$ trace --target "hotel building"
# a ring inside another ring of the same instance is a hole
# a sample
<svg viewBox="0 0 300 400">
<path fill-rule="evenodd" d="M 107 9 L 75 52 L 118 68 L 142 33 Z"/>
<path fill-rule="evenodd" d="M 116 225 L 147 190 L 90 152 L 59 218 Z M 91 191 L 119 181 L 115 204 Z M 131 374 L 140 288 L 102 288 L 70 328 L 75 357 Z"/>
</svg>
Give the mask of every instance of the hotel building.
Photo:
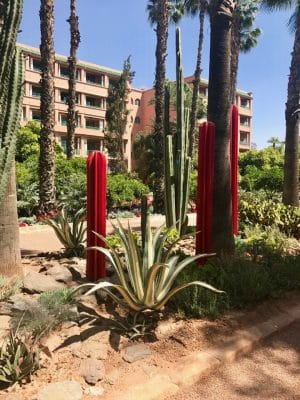
<svg viewBox="0 0 300 400">
<path fill-rule="evenodd" d="M 105 151 L 104 142 L 106 102 L 110 82 L 118 80 L 122 71 L 109 68 L 87 62 L 78 61 L 77 82 L 76 88 L 77 92 L 77 112 L 78 116 L 75 137 L 76 156 L 86 156 L 95 150 Z M 154 97 L 154 89 L 137 89 L 131 88 L 128 100 L 129 116 L 123 142 L 125 158 L 130 172 L 132 166 L 131 157 L 132 141 L 139 132 L 150 133 L 154 118 L 154 106 L 151 101 Z M 40 121 L 40 76 L 41 66 L 39 49 L 19 43 L 25 54 L 25 91 L 24 95 L 22 125 L 32 120 Z M 64 149 L 66 148 L 67 122 L 68 71 L 68 57 L 56 53 L 55 60 L 55 136 L 57 141 Z M 250 150 L 251 146 L 252 93 L 237 91 L 237 102 L 240 112 L 240 151 Z M 207 97 L 207 81 L 202 80 L 200 92 Z M 185 79 L 190 82 L 192 77 Z"/>
</svg>

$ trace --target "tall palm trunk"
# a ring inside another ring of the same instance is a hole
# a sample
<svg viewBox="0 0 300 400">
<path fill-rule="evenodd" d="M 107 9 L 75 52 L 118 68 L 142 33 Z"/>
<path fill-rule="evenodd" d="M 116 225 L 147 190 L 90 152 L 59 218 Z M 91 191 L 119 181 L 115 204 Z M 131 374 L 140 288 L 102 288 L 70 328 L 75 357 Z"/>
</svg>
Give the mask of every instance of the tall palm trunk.
<svg viewBox="0 0 300 400">
<path fill-rule="evenodd" d="M 154 144 L 154 152 L 155 160 L 154 164 L 155 168 L 154 189 L 154 211 L 158 213 L 164 213 L 164 184 L 163 175 L 164 167 L 163 169 L 164 147 L 164 105 L 166 70 L 166 66 L 165 64 L 167 53 L 168 23 L 168 0 L 158 0 L 157 11 L 157 16 L 156 35 L 157 39 L 156 50 L 156 61 L 155 84 L 155 124 L 153 136 Z"/>
<path fill-rule="evenodd" d="M 189 156 L 193 156 L 195 140 L 198 103 L 200 83 L 202 54 L 204 34 L 204 25 L 206 6 L 202 1 L 199 10 L 199 35 L 197 57 L 196 66 L 194 75 L 193 88 L 192 100 L 191 109 L 190 119 L 189 140 Z"/>
<path fill-rule="evenodd" d="M 285 115 L 286 121 L 285 155 L 284 170 L 283 200 L 284 204 L 289 205 L 299 206 L 299 126 L 300 90 L 300 12 L 298 12 L 297 19 L 297 25 L 291 63 L 288 87 L 288 92 Z"/>
<path fill-rule="evenodd" d="M 77 118 L 76 111 L 76 79 L 77 51 L 80 41 L 80 36 L 79 27 L 78 16 L 76 16 L 76 0 L 70 0 L 70 17 L 68 21 L 70 25 L 70 56 L 68 60 L 69 66 L 69 84 L 68 107 L 67 130 L 67 158 L 69 159 L 73 157 L 75 149 L 75 140 L 76 118 Z"/>
<path fill-rule="evenodd" d="M 55 171 L 54 148 L 54 127 L 55 123 L 54 104 L 54 63 L 55 59 L 53 34 L 54 26 L 54 0 L 41 0 L 40 13 L 40 19 L 41 41 L 40 49 L 41 55 L 41 124 L 40 145 L 39 174 L 40 183 L 39 188 L 40 202 L 39 209 L 40 213 L 46 213 L 55 208 L 55 196 L 54 175 Z"/>
<path fill-rule="evenodd" d="M 233 251 L 234 245 L 232 229 L 232 216 L 230 182 L 230 109 L 231 105 L 230 98 L 230 53 L 231 27 L 232 15 L 235 5 L 234 1 L 223 0 L 223 1 L 214 0 L 211 4 L 211 35 L 210 54 L 208 108 L 208 120 L 215 123 L 216 131 L 215 154 L 213 204 L 213 250 L 219 252 L 224 252 L 229 253 Z"/>
<path fill-rule="evenodd" d="M 18 275 L 22 274 L 21 258 L 20 254 L 19 237 L 19 231 L 17 211 L 16 183 L 15 180 L 15 168 L 13 167 L 11 171 L 10 176 L 6 192 L 1 201 L 0 208 L 0 274 L 5 276 Z"/>
<path fill-rule="evenodd" d="M 230 76 L 230 83 L 231 85 L 230 90 L 230 94 L 231 104 L 236 104 L 236 96 L 237 78 L 239 61 L 240 47 L 241 46 L 240 39 L 240 21 L 239 16 L 235 14 L 233 18 L 232 24 L 231 35 L 231 53 Z"/>
</svg>

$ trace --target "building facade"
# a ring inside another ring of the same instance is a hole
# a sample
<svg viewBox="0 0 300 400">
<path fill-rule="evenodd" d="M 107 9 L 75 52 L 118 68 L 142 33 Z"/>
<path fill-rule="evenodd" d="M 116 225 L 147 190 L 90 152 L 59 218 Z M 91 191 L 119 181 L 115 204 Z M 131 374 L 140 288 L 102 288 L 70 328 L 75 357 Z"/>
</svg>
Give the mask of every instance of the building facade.
<svg viewBox="0 0 300 400">
<path fill-rule="evenodd" d="M 76 87 L 77 93 L 77 125 L 75 133 L 75 151 L 77 156 L 87 156 L 93 151 L 97 150 L 104 151 L 104 135 L 106 124 L 105 120 L 106 108 L 106 102 L 110 82 L 120 79 L 121 71 L 78 60 L 77 83 Z M 154 89 L 139 89 L 131 88 L 128 100 L 128 108 L 129 112 L 126 130 L 123 141 L 125 160 L 127 161 L 128 171 L 132 169 L 131 153 L 133 140 L 138 133 L 142 132 L 146 134 L 151 132 L 155 114 L 153 102 L 154 96 Z M 40 121 L 40 78 L 41 66 L 39 49 L 19 43 L 25 54 L 25 86 L 22 121 L 23 125 L 32 120 Z M 68 60 L 66 56 L 56 54 L 55 59 L 55 139 L 65 150 L 66 146 L 67 126 Z M 252 103 L 251 93 L 237 91 L 237 102 L 240 112 L 240 151 L 245 151 L 251 149 Z M 201 80 L 200 93 L 207 96 L 208 81 Z M 192 77 L 186 79 L 187 82 L 192 82 Z"/>
</svg>

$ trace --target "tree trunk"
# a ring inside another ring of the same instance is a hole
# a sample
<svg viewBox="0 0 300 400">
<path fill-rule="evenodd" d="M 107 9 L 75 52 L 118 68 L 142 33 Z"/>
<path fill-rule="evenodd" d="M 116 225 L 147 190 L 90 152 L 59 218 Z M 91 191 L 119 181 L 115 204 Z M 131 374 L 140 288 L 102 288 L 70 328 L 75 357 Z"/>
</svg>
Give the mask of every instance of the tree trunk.
<svg viewBox="0 0 300 400">
<path fill-rule="evenodd" d="M 230 94 L 231 104 L 236 104 L 236 95 L 237 81 L 238 69 L 240 49 L 240 21 L 239 17 L 235 14 L 233 18 L 232 24 L 231 35 L 231 53 L 230 76 L 230 85 L 231 83 Z"/>
<path fill-rule="evenodd" d="M 230 111 L 231 107 L 230 96 L 230 49 L 232 13 L 236 3 L 223 2 L 213 1 L 211 11 L 211 33 L 208 104 L 208 120 L 214 123 L 216 127 L 215 158 L 214 169 L 213 214 L 213 250 L 219 253 L 233 253 L 234 243 L 232 229 L 232 209 L 230 183 Z"/>
<path fill-rule="evenodd" d="M 164 213 L 164 181 L 163 174 L 164 168 L 163 164 L 164 154 L 164 104 L 165 88 L 166 66 L 165 64 L 167 53 L 168 23 L 168 7 L 167 9 L 168 1 L 166 0 L 158 0 L 157 11 L 157 21 L 156 34 L 157 38 L 156 51 L 156 61 L 155 84 L 155 124 L 153 136 L 154 144 L 154 154 L 155 160 L 154 164 L 155 168 L 154 187 L 154 211 L 157 213 Z"/>
<path fill-rule="evenodd" d="M 287 205 L 299 206 L 299 131 L 300 85 L 300 13 L 298 13 L 297 20 L 297 26 L 291 63 L 288 87 L 288 92 L 285 115 L 286 121 L 285 154 L 284 170 L 283 201 Z"/>
<path fill-rule="evenodd" d="M 190 119 L 189 142 L 189 156 L 193 157 L 195 141 L 195 136 L 197 135 L 196 128 L 197 115 L 199 92 L 200 85 L 201 67 L 202 51 L 203 47 L 204 31 L 204 26 L 205 14 L 206 6 L 201 2 L 199 13 L 199 33 L 198 48 L 196 66 L 194 75 L 193 88 L 192 100 L 191 109 Z"/>
<path fill-rule="evenodd" d="M 19 230 L 17 212 L 16 183 L 15 185 L 15 170 L 14 166 L 11 170 L 11 174 L 6 193 L 0 204 L 0 275 L 9 276 L 22 274 L 21 258 L 20 254 L 19 239 Z"/>
<path fill-rule="evenodd" d="M 70 9 L 71 13 L 68 21 L 70 25 L 70 56 L 68 60 L 69 66 L 69 85 L 68 106 L 67 129 L 67 158 L 69 159 L 73 157 L 75 150 L 75 134 L 77 113 L 76 112 L 76 77 L 77 67 L 76 69 L 77 61 L 77 51 L 80 41 L 80 37 L 78 17 L 76 15 L 76 0 L 71 0 L 70 5 Z"/>
<path fill-rule="evenodd" d="M 55 194 L 54 175 L 55 171 L 54 148 L 54 127 L 55 123 L 54 102 L 54 63 L 55 59 L 53 34 L 54 24 L 54 0 L 41 0 L 40 15 L 41 43 L 40 47 L 41 57 L 41 121 L 40 147 L 39 170 L 40 187 L 39 188 L 40 202 L 39 209 L 40 213 L 47 213 L 55 208 Z"/>
</svg>

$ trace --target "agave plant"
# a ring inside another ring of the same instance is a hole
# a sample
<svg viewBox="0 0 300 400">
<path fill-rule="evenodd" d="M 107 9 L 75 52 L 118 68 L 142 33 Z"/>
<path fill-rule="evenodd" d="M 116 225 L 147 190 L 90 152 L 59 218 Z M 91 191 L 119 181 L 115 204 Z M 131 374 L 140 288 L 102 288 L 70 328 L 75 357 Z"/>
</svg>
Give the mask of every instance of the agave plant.
<svg viewBox="0 0 300 400">
<path fill-rule="evenodd" d="M 174 288 L 173 285 L 179 273 L 188 265 L 201 258 L 206 258 L 212 256 L 212 254 L 200 254 L 180 260 L 180 255 L 172 254 L 172 249 L 183 236 L 168 246 L 166 242 L 171 229 L 167 229 L 163 234 L 163 226 L 159 228 L 153 233 L 150 227 L 149 218 L 147 215 L 144 246 L 140 247 L 137 242 L 128 223 L 127 233 L 121 224 L 118 220 L 118 227 L 113 225 L 115 229 L 120 237 L 125 254 L 125 261 L 117 254 L 115 250 L 105 238 L 95 232 L 95 234 L 106 244 L 107 248 L 94 246 L 91 249 L 102 252 L 110 262 L 116 273 L 120 284 L 114 284 L 109 282 L 91 283 L 79 286 L 76 290 L 87 289 L 86 295 L 89 295 L 99 290 L 105 291 L 113 300 L 135 312 L 140 312 L 148 310 L 161 310 L 171 297 L 180 291 L 190 286 L 195 285 L 220 293 L 221 291 L 206 283 L 201 281 L 190 282 Z"/>
<path fill-rule="evenodd" d="M 84 209 L 80 209 L 73 217 L 70 224 L 68 216 L 66 209 L 62 209 L 61 213 L 51 219 L 48 218 L 43 221 L 53 228 L 57 237 L 60 241 L 65 249 L 67 255 L 72 256 L 82 256 L 84 253 L 84 244 L 86 240 L 85 235 L 86 231 L 86 227 L 84 227 L 84 221 L 86 217 L 86 213 Z"/>
<path fill-rule="evenodd" d="M 10 385 L 16 382 L 20 382 L 25 379 L 29 380 L 31 376 L 39 367 L 39 356 L 37 347 L 32 339 L 28 337 L 24 338 L 20 337 L 18 334 L 11 331 L 7 340 L 3 345 L 0 354 L 0 382 Z"/>
</svg>

